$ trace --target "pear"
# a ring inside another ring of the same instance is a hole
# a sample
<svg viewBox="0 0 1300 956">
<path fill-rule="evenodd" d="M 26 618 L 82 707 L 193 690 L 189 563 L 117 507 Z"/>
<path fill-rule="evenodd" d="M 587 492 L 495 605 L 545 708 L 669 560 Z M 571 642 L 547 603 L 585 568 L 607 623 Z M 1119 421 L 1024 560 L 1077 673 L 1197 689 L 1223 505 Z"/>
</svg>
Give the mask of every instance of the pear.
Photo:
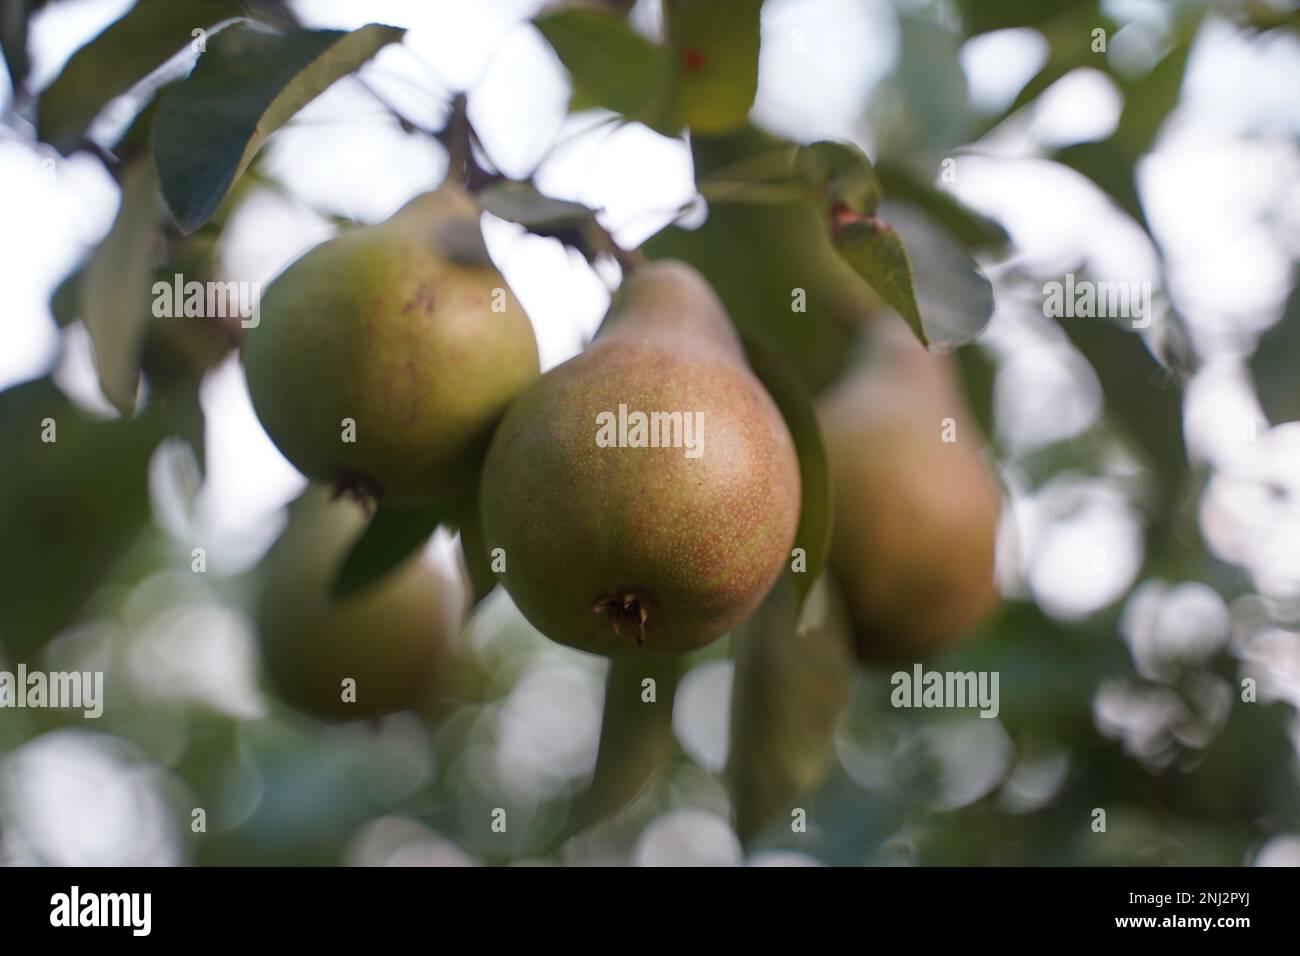
<svg viewBox="0 0 1300 956">
<path fill-rule="evenodd" d="M 283 454 L 309 478 L 390 501 L 417 504 L 451 500 L 468 491 L 493 427 L 513 397 L 539 374 L 537 346 L 529 320 L 487 255 L 479 228 L 479 208 L 461 188 L 450 183 L 414 199 L 383 224 L 349 229 L 305 254 L 273 281 L 261 301 L 258 325 L 248 330 L 242 353 L 254 408 L 266 431 Z"/>
<path fill-rule="evenodd" d="M 314 485 L 291 505 L 289 523 L 260 566 L 261 589 L 255 612 L 265 672 L 279 698 L 302 712 L 328 720 L 370 717 L 419 706 L 443 686 L 448 664 L 448 642 L 459 623 L 465 601 L 462 583 L 440 573 L 417 555 L 363 591 L 335 603 L 329 591 L 338 564 L 366 523 L 365 511 L 353 500 L 331 499 L 328 489 Z M 345 683 L 353 680 L 354 700 L 345 700 Z"/>
<path fill-rule="evenodd" d="M 881 316 L 871 324 L 869 361 L 827 394 L 818 405 L 832 477 L 835 501 L 830 565 L 845 589 L 857 630 L 859 657 L 872 661 L 912 658 L 942 651 L 973 630 L 999 602 L 994 580 L 995 543 L 1000 503 L 999 486 L 979 453 L 983 441 L 961 394 L 949 359 L 928 352 L 902 324 Z"/>
<path fill-rule="evenodd" d="M 557 642 L 608 656 L 684 652 L 712 642 L 748 616 L 768 592 L 789 556 L 800 509 L 800 476 L 793 442 L 778 409 L 747 365 L 739 338 L 711 287 L 697 272 L 680 262 L 662 261 L 643 267 L 624 283 L 599 334 L 586 350 L 542 377 L 516 401 L 496 431 L 484 466 L 481 501 L 486 545 L 504 560 L 503 583 L 522 613 L 537 629 Z M 669 428 L 662 413 L 677 413 Z"/>
</svg>

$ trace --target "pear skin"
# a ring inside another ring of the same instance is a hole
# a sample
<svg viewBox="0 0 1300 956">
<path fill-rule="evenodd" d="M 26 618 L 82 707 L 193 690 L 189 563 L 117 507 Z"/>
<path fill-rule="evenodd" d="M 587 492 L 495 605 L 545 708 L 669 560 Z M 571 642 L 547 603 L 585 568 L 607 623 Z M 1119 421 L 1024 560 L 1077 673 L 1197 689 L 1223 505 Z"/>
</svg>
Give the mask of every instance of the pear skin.
<svg viewBox="0 0 1300 956">
<path fill-rule="evenodd" d="M 259 325 L 248 329 L 242 353 L 254 408 L 271 439 L 295 466 L 312 480 L 369 493 L 385 500 L 414 504 L 453 500 L 468 491 L 492 429 L 512 399 L 539 374 L 537 347 L 529 320 L 485 251 L 478 223 L 478 207 L 459 187 L 448 184 L 414 199 L 383 224 L 349 229 L 305 254 L 271 284 L 261 302 Z"/>
<path fill-rule="evenodd" d="M 300 712 L 327 720 L 367 718 L 419 706 L 435 694 L 446 676 L 450 638 L 458 625 L 465 600 L 461 583 L 441 574 L 417 555 L 366 589 L 336 603 L 329 590 L 339 563 L 365 525 L 365 511 L 351 500 L 330 500 L 329 490 L 315 485 L 290 506 L 289 525 L 265 558 L 259 575 L 262 585 L 255 611 L 265 673 L 275 694 Z M 354 681 L 355 701 L 344 700 L 344 680 Z"/>
<path fill-rule="evenodd" d="M 844 588 L 857 629 L 859 658 L 868 661 L 897 661 L 939 653 L 971 633 L 1000 602 L 994 580 L 995 545 L 1000 505 L 999 486 L 980 454 L 983 441 L 957 385 L 949 359 L 928 352 L 905 327 L 882 317 L 872 324 L 870 360 L 821 399 L 819 411 L 834 487 L 834 516 L 830 565 Z"/>
<path fill-rule="evenodd" d="M 736 332 L 708 283 L 684 263 L 661 261 L 643 267 L 624 283 L 599 334 L 587 350 L 543 376 L 516 401 L 496 432 L 482 474 L 482 510 L 487 548 L 502 548 L 506 567 L 501 579 L 520 610 L 537 629 L 557 642 L 608 656 L 686 652 L 715 640 L 749 615 L 768 592 L 789 557 L 800 510 L 800 475 L 793 442 L 776 406 L 747 365 Z M 679 443 L 639 444 L 630 415 L 672 412 L 700 426 L 695 452 L 687 447 L 684 423 Z M 630 423 L 611 444 L 621 405 Z"/>
</svg>

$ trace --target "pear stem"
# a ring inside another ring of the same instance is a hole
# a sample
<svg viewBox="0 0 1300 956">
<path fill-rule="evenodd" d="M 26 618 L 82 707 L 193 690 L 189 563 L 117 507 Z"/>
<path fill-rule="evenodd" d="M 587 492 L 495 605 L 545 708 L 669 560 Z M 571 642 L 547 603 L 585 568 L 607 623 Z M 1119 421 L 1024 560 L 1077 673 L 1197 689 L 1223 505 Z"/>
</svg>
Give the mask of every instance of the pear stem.
<svg viewBox="0 0 1300 956">
<path fill-rule="evenodd" d="M 449 161 L 447 179 L 459 182 L 471 193 L 476 193 L 503 178 L 502 174 L 490 172 L 482 167 L 474 156 L 473 146 L 480 141 L 468 117 L 468 101 L 465 93 L 456 93 L 452 100 L 451 110 L 446 126 L 436 137 L 448 151 Z"/>
</svg>

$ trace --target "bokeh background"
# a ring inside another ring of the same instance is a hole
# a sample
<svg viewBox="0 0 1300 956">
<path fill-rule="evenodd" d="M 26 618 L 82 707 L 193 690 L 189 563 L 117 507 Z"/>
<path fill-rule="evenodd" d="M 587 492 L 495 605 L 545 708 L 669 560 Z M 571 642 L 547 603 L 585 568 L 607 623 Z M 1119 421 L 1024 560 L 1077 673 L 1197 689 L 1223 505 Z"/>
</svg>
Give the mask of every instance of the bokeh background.
<svg viewBox="0 0 1300 956">
<path fill-rule="evenodd" d="M 253 415 L 237 355 L 225 355 L 201 377 L 199 446 L 140 434 L 101 443 L 65 486 L 11 448 L 0 448 L 0 570 L 36 563 L 45 587 L 0 604 L 0 643 L 7 614 L 54 607 L 59 629 L 42 651 L 48 668 L 105 670 L 109 705 L 96 722 L 57 711 L 0 711 L 0 861 L 11 864 L 486 864 L 503 862 L 781 864 L 1300 864 L 1300 324 L 1296 264 L 1300 254 L 1300 38 L 1291 2 L 767 0 L 754 124 L 794 141 L 852 140 L 876 160 L 908 164 L 1007 230 L 1007 248 L 980 258 L 998 299 L 987 333 L 960 354 L 1007 491 L 997 570 L 1008 608 L 966 647 L 931 666 L 1001 673 L 1001 714 L 891 709 L 887 670 L 857 672 L 826 780 L 807 799 L 808 833 L 778 821 L 743 849 L 731 825 L 726 766 L 732 666 L 723 641 L 692 658 L 672 712 L 675 749 L 665 769 L 626 812 L 575 836 L 575 811 L 594 766 L 606 662 L 555 645 L 531 630 L 499 589 L 453 643 L 474 691 L 429 713 L 334 727 L 297 715 L 263 689 L 250 610 L 257 566 L 305 482 L 274 448 Z M 569 76 L 530 21 L 540 2 L 357 2 L 301 0 L 289 6 L 306 26 L 351 29 L 376 20 L 408 28 L 406 39 L 330 89 L 273 137 L 217 242 L 220 276 L 263 283 L 346 222 L 377 222 L 446 173 L 443 147 L 393 116 L 437 129 L 461 89 L 492 167 L 594 208 L 621 245 L 635 247 L 674 221 L 697 227 L 710 212 L 696 191 L 689 144 L 596 111 L 568 114 Z M 39 144 L 0 72 L 0 265 L 4 313 L 0 390 L 46 376 L 90 420 L 117 417 L 98 387 L 87 333 L 57 293 L 108 231 L 121 198 L 114 179 L 91 151 L 65 158 Z M 578 352 L 601 320 L 618 270 L 486 215 L 488 248 L 533 320 L 545 369 Z M 1180 339 L 1147 343 L 1189 377 L 1171 385 L 1109 346 L 1091 352 L 1043 314 L 1042 284 L 1067 274 L 1154 284 L 1162 320 Z M 129 8 L 131 0 L 52 0 L 31 17 L 29 90 L 42 90 L 76 50 Z M 137 89 L 103 111 L 91 136 L 108 145 L 128 127 L 149 92 Z M 67 519 L 54 531 L 17 520 L 44 494 Z M 457 545 L 440 531 L 427 557 L 454 581 Z M 630 19 L 653 36 L 659 4 L 641 0 Z M 209 572 L 190 573 L 191 548 L 202 546 Z M 506 834 L 488 827 L 495 807 L 510 813 Z M 207 809 L 207 833 L 191 831 L 192 808 Z M 1090 53 L 1094 27 L 1107 30 L 1106 53 Z M 166 69 L 183 75 L 195 56 L 184 51 Z M 1107 833 L 1092 832 L 1093 808 L 1107 810 Z M 1257 701 L 1242 701 L 1242 679 L 1256 681 Z"/>
</svg>

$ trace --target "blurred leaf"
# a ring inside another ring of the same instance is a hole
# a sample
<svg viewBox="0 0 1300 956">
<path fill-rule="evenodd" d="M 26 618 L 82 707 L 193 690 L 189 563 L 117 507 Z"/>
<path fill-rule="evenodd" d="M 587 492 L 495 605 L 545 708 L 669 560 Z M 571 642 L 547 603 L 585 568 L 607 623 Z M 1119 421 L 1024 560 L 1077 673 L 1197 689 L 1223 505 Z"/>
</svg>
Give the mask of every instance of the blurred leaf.
<svg viewBox="0 0 1300 956">
<path fill-rule="evenodd" d="M 556 239 L 590 257 L 595 247 L 593 242 L 602 232 L 596 220 L 594 211 L 578 203 L 554 199 L 541 193 L 531 181 L 502 181 L 486 188 L 478 196 L 480 205 L 495 216 L 521 225 L 535 235 Z"/>
<path fill-rule="evenodd" d="M 1177 103 L 1192 41 L 1188 39 L 1175 46 L 1149 73 L 1137 80 L 1120 82 L 1124 106 L 1115 132 L 1105 141 L 1073 144 L 1059 151 L 1054 158 L 1085 175 L 1116 200 L 1125 211 L 1148 230 L 1137 187 L 1136 172 L 1138 160 L 1149 150 L 1165 119 Z"/>
<path fill-rule="evenodd" d="M 229 28 L 212 37 L 189 78 L 170 87 L 160 101 L 153 127 L 154 155 L 165 198 L 183 233 L 192 232 L 209 219 L 268 137 L 338 79 L 357 70 L 387 44 L 401 40 L 404 30 L 372 23 L 355 31 L 302 31 L 276 35 L 241 26 Z"/>
<path fill-rule="evenodd" d="M 1091 142 L 1074 144 L 1059 151 L 1055 158 L 1060 162 L 1074 169 L 1085 176 L 1117 202 L 1126 213 L 1140 223 L 1146 224 L 1137 188 L 1134 163 L 1111 139 L 1101 142 Z"/>
<path fill-rule="evenodd" d="M 731 202 L 710 204 L 707 221 L 695 230 L 670 225 L 643 244 L 642 251 L 650 258 L 678 258 L 694 266 L 710 281 L 737 327 L 764 337 L 790 361 L 809 389 L 816 393 L 833 381 L 846 365 L 857 332 L 879 300 L 835 251 L 824 217 L 809 199 L 796 198 L 778 202 L 757 203 Z M 737 133 L 723 137 L 692 137 L 697 181 L 779 178 L 791 184 L 795 147 L 748 126 Z"/>
<path fill-rule="evenodd" d="M 1136 80 L 1120 83 L 1126 100 L 1113 138 L 1126 154 L 1136 159 L 1151 147 L 1165 119 L 1177 104 L 1191 50 L 1191 36 L 1174 46 L 1147 74 Z M 1183 27 L 1194 33 L 1195 27 Z"/>
<path fill-rule="evenodd" d="M 1010 105 L 995 115 L 981 120 L 980 126 L 971 137 L 972 141 L 979 138 L 1036 99 L 1062 77 L 1080 67 L 1106 67 L 1104 54 L 1093 52 L 1093 29 L 1103 29 L 1109 37 L 1119 29 L 1118 25 L 1100 10 L 1095 0 L 1088 2 L 1070 3 L 1054 10 L 1043 10 L 1050 16 L 1037 27 L 1047 42 L 1047 59 L 1041 68 L 1020 90 Z"/>
<path fill-rule="evenodd" d="M 806 567 L 802 572 L 791 571 L 798 607 L 802 605 L 814 583 L 819 578 L 827 560 L 830 545 L 832 494 L 828 462 L 812 397 L 786 358 L 754 334 L 741 333 L 750 366 L 778 407 L 794 442 L 800 468 L 801 490 L 801 510 L 794 546 L 805 551 Z"/>
<path fill-rule="evenodd" d="M 765 337 L 789 359 L 807 386 L 817 392 L 835 379 L 844 367 L 853 342 L 855 325 L 865 321 L 872 306 L 872 294 L 838 257 L 811 202 L 797 201 L 778 204 L 716 204 L 710 207 L 707 223 L 694 231 L 671 225 L 643 244 L 642 249 L 649 258 L 677 258 L 692 264 L 710 281 L 737 327 Z"/>
<path fill-rule="evenodd" d="M 1274 425 L 1286 422 L 1300 420 L 1300 386 L 1298 382 L 1300 365 L 1300 273 L 1297 273 L 1281 319 L 1260 337 L 1250 364 L 1257 394 L 1262 408 L 1269 422 Z"/>
<path fill-rule="evenodd" d="M 965 76 L 960 64 L 960 36 L 925 16 L 904 14 L 899 17 L 899 45 L 894 73 L 879 86 L 873 97 L 871 113 L 877 129 L 878 155 L 893 157 L 921 154 L 930 160 L 967 141 L 972 119 Z"/>
<path fill-rule="evenodd" d="M 743 126 L 753 102 L 757 83 L 760 0 L 667 0 L 664 7 L 666 48 L 655 44 L 632 29 L 620 14 L 599 9 L 564 9 L 538 17 L 534 22 L 571 75 L 574 91 L 572 110 L 601 106 L 672 136 L 684 126 L 701 133 L 725 132 Z"/>
<path fill-rule="evenodd" d="M 133 420 L 93 421 L 71 404 L 49 379 L 38 379 L 0 392 L 0 446 L 5 449 L 5 465 L 0 471 L 0 641 L 8 653 L 7 660 L 33 660 L 44 643 L 77 619 L 87 600 L 151 518 L 147 473 L 150 458 L 159 441 L 176 430 L 175 411 L 153 406 Z M 44 441 L 52 421 L 54 441 Z"/>
<path fill-rule="evenodd" d="M 192 30 L 206 28 L 240 15 L 236 5 L 222 0 L 140 0 L 131 9 L 73 55 L 57 78 L 38 96 L 37 127 L 38 137 L 66 154 L 72 151 L 103 107 L 143 79 L 192 41 Z"/>
<path fill-rule="evenodd" d="M 993 399 L 997 368 L 996 360 L 982 346 L 974 345 L 956 350 L 954 358 L 969 405 L 982 434 L 991 440 L 996 433 L 993 406 Z"/>
<path fill-rule="evenodd" d="M 51 295 L 49 306 L 52 317 L 60 328 L 70 325 L 80 317 L 81 284 L 85 273 L 85 266 L 76 269 L 64 278 L 55 289 Z"/>
<path fill-rule="evenodd" d="M 889 198 L 882 206 L 882 214 L 904 241 L 913 272 L 915 293 L 927 342 L 936 348 L 948 350 L 970 342 L 982 333 L 994 312 L 995 304 L 992 287 L 967 250 L 935 222 L 912 207 Z"/>
<path fill-rule="evenodd" d="M 665 32 L 670 53 L 668 124 L 673 129 L 688 127 L 694 132 L 713 134 L 731 131 L 744 124 L 754 100 L 757 84 L 762 0 L 663 0 Z"/>
<path fill-rule="evenodd" d="M 94 349 L 96 368 L 104 395 L 124 417 L 134 411 L 139 382 L 141 348 L 145 330 L 152 317 L 151 301 L 154 260 L 160 239 L 162 207 L 158 196 L 157 179 L 151 162 L 138 161 L 123 173 L 121 204 L 112 227 L 87 266 L 80 287 L 80 311 Z"/>
<path fill-rule="evenodd" d="M 189 383 L 189 389 L 177 389 L 159 397 L 160 404 L 167 403 L 169 416 L 175 422 L 173 429 L 176 435 L 188 445 L 194 457 L 194 461 L 200 481 L 207 473 L 206 444 L 206 420 L 199 389 L 200 382 L 196 380 Z"/>
<path fill-rule="evenodd" d="M 113 154 L 123 161 L 128 162 L 141 155 L 150 160 L 151 144 L 152 125 L 157 112 L 159 96 L 173 84 L 164 84 L 146 106 L 138 114 L 112 147 Z"/>
<path fill-rule="evenodd" d="M 1159 363 L 1138 333 L 1105 319 L 1067 318 L 1060 321 L 1070 340 L 1092 365 L 1104 393 L 1106 413 L 1135 440 L 1147 456 L 1156 476 L 1159 509 L 1158 523 L 1166 523 L 1177 504 L 1177 495 L 1183 484 L 1188 466 L 1183 436 L 1182 393 L 1173 372 Z"/>
<path fill-rule="evenodd" d="M 840 207 L 865 216 L 874 215 L 882 198 L 882 184 L 866 155 L 854 145 L 824 141 L 798 148 L 795 161 L 796 174 L 808 185 L 814 189 L 824 214 L 829 217 Z"/>
<path fill-rule="evenodd" d="M 655 96 L 663 66 L 663 51 L 649 40 L 637 33 L 620 17 L 611 12 L 589 9 L 568 9 L 538 17 L 534 22 L 572 77 L 575 98 L 574 109 L 599 106 L 632 118 L 642 117 L 649 108 Z"/>
<path fill-rule="evenodd" d="M 797 599 L 787 578 L 780 580 L 759 610 L 732 635 L 732 649 L 735 660 L 727 773 L 739 837 L 746 843 L 768 823 L 794 810 L 796 803 L 823 779 L 832 761 L 834 728 L 847 702 L 855 669 L 847 620 L 840 598 L 826 577 L 820 578 L 801 614 L 796 614 Z"/>
<path fill-rule="evenodd" d="M 0 6 L 0 52 L 4 57 L 12 87 L 16 94 L 23 90 L 30 71 L 31 64 L 28 41 L 28 23 L 32 14 L 44 6 L 46 0 L 10 0 Z"/>
<path fill-rule="evenodd" d="M 481 602 L 494 590 L 498 582 L 483 535 L 477 490 L 467 502 L 461 504 L 454 512 L 454 522 L 459 531 L 462 556 L 470 586 L 470 599 L 466 617 L 470 616 Z"/>
<path fill-rule="evenodd" d="M 487 188 L 478 195 L 479 202 L 486 210 L 500 218 L 524 225 L 532 231 L 588 219 L 594 214 L 588 207 L 574 202 L 554 199 L 543 194 L 530 182 L 516 181 L 503 181 Z"/>
<path fill-rule="evenodd" d="M 970 36 L 1002 29 L 1027 26 L 1037 26 L 1060 14 L 1082 7 L 1096 7 L 1096 0 L 1054 0 L 1047 2 L 1040 0 L 959 0 L 963 29 L 966 35 Z"/>
<path fill-rule="evenodd" d="M 884 160 L 874 166 L 882 187 L 891 197 L 904 200 L 925 212 L 963 244 L 972 249 L 1004 246 L 1010 239 L 1000 224 L 968 207 L 952 194 L 935 186 L 917 175 L 906 165 L 899 162 Z"/>
<path fill-rule="evenodd" d="M 291 0 L 238 0 L 241 7 L 250 17 L 267 24 L 279 30 L 290 30 L 301 25 L 291 6 Z"/>
<path fill-rule="evenodd" d="M 343 561 L 331 589 L 334 600 L 342 600 L 368 587 L 402 564 L 428 541 L 442 519 L 442 512 L 436 509 L 403 507 L 381 502 L 372 518 Z"/>
<path fill-rule="evenodd" d="M 799 152 L 803 147 L 765 132 L 750 124 L 730 134 L 718 136 L 697 135 L 692 137 L 692 155 L 697 188 L 713 180 L 751 182 L 792 181 Z M 800 189 L 800 196 L 807 191 Z"/>
<path fill-rule="evenodd" d="M 611 659 L 607 673 L 605 697 L 598 753 L 593 777 L 582 808 L 581 826 L 588 827 L 623 808 L 637 796 L 673 756 L 676 747 L 672 724 L 672 714 L 676 689 L 683 669 L 683 658 L 677 655 Z M 649 703 L 643 699 L 643 683 L 647 678 L 655 681 L 655 700 Z"/>
<path fill-rule="evenodd" d="M 844 220 L 835 233 L 836 246 L 847 263 L 904 319 L 922 342 L 929 342 L 915 297 L 911 265 L 899 234 L 889 224 L 875 217 Z"/>
<path fill-rule="evenodd" d="M 910 208 L 891 202 L 884 213 L 897 227 L 874 215 L 881 200 L 881 185 L 868 158 L 854 146 L 824 141 L 797 150 L 793 175 L 816 194 L 823 226 L 842 258 L 887 304 L 900 314 L 923 342 L 948 349 L 972 340 L 982 331 L 993 311 L 992 289 L 967 252 Z M 921 259 L 909 258 L 908 247 L 915 243 Z"/>
</svg>

